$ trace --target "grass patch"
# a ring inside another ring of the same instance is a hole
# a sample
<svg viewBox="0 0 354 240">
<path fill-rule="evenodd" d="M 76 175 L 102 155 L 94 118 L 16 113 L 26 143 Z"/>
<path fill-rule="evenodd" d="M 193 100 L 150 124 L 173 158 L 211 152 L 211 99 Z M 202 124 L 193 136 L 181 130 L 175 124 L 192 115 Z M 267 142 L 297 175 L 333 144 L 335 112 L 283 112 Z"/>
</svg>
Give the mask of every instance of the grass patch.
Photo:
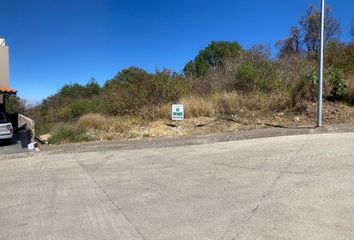
<svg viewBox="0 0 354 240">
<path fill-rule="evenodd" d="M 77 122 L 78 129 L 79 128 L 85 130 L 91 130 L 89 129 L 98 130 L 108 130 L 112 128 L 112 119 L 108 117 L 104 116 L 100 114 L 88 114 L 79 118 L 79 119 Z"/>
<path fill-rule="evenodd" d="M 95 138 L 86 131 L 82 129 L 64 125 L 56 128 L 52 134 L 52 135 L 49 140 L 50 145 L 51 144 L 61 144 L 77 142 L 82 142 L 93 141 Z"/>
<path fill-rule="evenodd" d="M 214 102 L 209 98 L 207 98 L 196 96 L 189 96 L 191 97 L 186 97 L 181 99 L 180 101 L 183 105 L 184 103 L 185 111 L 185 115 L 187 118 L 196 117 L 212 117 L 216 115 L 215 106 Z"/>
<path fill-rule="evenodd" d="M 116 132 L 123 135 L 125 137 L 127 137 L 130 131 L 131 132 L 133 129 L 138 128 L 139 128 L 143 121 L 142 120 L 140 117 L 128 116 L 123 116 L 121 117 L 116 117 L 112 118 L 112 129 L 111 127 L 110 131 Z"/>
</svg>

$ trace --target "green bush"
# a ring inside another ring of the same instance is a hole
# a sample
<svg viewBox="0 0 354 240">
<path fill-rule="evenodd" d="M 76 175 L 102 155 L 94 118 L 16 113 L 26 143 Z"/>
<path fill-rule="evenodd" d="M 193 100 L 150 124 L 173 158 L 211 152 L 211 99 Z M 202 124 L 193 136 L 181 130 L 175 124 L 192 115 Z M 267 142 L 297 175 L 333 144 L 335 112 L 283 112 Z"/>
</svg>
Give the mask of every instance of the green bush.
<svg viewBox="0 0 354 240">
<path fill-rule="evenodd" d="M 247 93 L 252 91 L 255 90 L 256 86 L 257 78 L 257 73 L 256 71 L 251 64 L 244 64 L 238 67 L 235 77 L 235 79 L 234 86 L 235 90 Z"/>
<path fill-rule="evenodd" d="M 257 91 L 267 93 L 277 92 L 282 91 L 286 91 L 288 87 L 287 86 L 285 82 L 281 80 L 277 73 L 276 69 L 275 64 L 272 63 L 268 61 L 263 61 L 254 65 L 253 68 L 256 73 L 256 85 L 255 87 Z"/>
<path fill-rule="evenodd" d="M 35 119 L 35 128 L 36 134 L 37 136 L 41 136 L 41 135 L 50 133 L 51 130 L 53 126 L 53 122 L 51 121 L 49 121 L 44 118 L 40 118 L 36 121 Z"/>
<path fill-rule="evenodd" d="M 104 89 L 108 89 L 113 86 L 118 86 L 125 87 L 126 85 L 135 84 L 140 84 L 148 80 L 152 77 L 149 73 L 142 69 L 137 67 L 130 67 L 128 68 L 123 70 L 117 73 L 117 75 L 112 79 L 106 82 L 104 86 Z"/>
<path fill-rule="evenodd" d="M 282 91 L 286 89 L 286 85 L 284 81 L 281 81 L 276 71 L 275 65 L 268 61 L 263 59 L 256 60 L 257 56 L 252 56 L 252 60 L 247 60 L 243 63 L 236 67 L 236 72 L 234 77 L 233 86 L 232 90 L 240 91 L 246 93 L 255 92 L 253 91 L 268 93 L 277 92 Z"/>
<path fill-rule="evenodd" d="M 318 94 L 318 81 L 319 77 L 317 67 L 313 67 L 308 73 L 301 77 L 301 80 L 293 85 L 291 93 L 292 103 L 293 107 L 298 111 L 304 111 L 306 108 L 306 101 L 316 101 Z M 324 87 L 323 91 L 324 97 L 330 100 L 337 100 L 342 98 L 345 96 L 347 87 L 343 74 L 341 70 L 332 66 L 325 70 L 324 77 Z"/>
<path fill-rule="evenodd" d="M 185 79 L 178 75 L 165 70 L 161 72 L 156 72 L 153 77 L 148 83 L 147 81 L 145 86 L 148 91 L 147 98 L 149 104 L 159 105 L 159 104 L 171 102 L 179 100 L 183 96 L 187 94 L 190 90 L 190 84 Z"/>
<path fill-rule="evenodd" d="M 347 87 L 342 70 L 339 69 L 334 67 L 330 67 L 327 72 L 326 81 L 327 79 L 330 89 L 329 95 L 328 97 L 333 100 L 340 99 L 346 94 Z"/>
<path fill-rule="evenodd" d="M 65 120 L 71 120 L 80 118 L 81 116 L 89 113 L 93 113 L 97 112 L 97 105 L 94 100 L 82 99 L 83 100 L 78 100 L 73 102 L 68 106 L 63 108 L 60 113 L 60 117 Z"/>
<path fill-rule="evenodd" d="M 59 144 L 77 142 L 81 142 L 90 141 L 94 140 L 94 137 L 90 135 L 85 131 L 83 129 L 65 126 L 60 126 L 53 132 L 51 138 L 50 136 L 49 143 L 52 144 Z"/>
<path fill-rule="evenodd" d="M 140 86 L 137 84 L 126 84 L 125 86 L 119 85 L 112 85 L 105 89 L 102 95 L 100 100 L 101 100 L 104 107 L 103 112 L 104 114 L 115 115 L 126 115 L 137 114 L 143 106 L 148 103 L 148 93 L 142 82 Z"/>
<path fill-rule="evenodd" d="M 206 75 L 210 69 L 221 66 L 225 60 L 229 59 L 233 59 L 237 58 L 242 51 L 241 45 L 236 42 L 220 41 L 216 42 L 211 42 L 205 49 L 201 50 L 194 60 L 187 63 L 184 69 L 184 74 L 189 77 L 200 77 Z"/>
<path fill-rule="evenodd" d="M 345 96 L 347 88 L 346 82 L 342 70 L 332 66 L 325 69 L 324 74 L 324 87 L 323 91 L 324 93 L 324 97 L 330 100 L 338 100 Z M 311 87 L 311 91 L 311 96 L 307 96 L 307 99 L 314 100 L 314 97 L 317 97 L 317 92 L 319 77 L 318 70 L 314 67 L 309 74 L 305 76 L 305 81 L 306 79 L 308 86 L 306 87 Z"/>
<path fill-rule="evenodd" d="M 94 78 L 91 78 L 87 83 L 86 85 L 82 85 L 77 83 L 73 84 L 67 84 L 62 87 L 52 98 L 57 100 L 61 102 L 69 102 L 81 99 L 90 98 L 91 98 L 100 94 L 101 90 L 101 88 Z"/>
<path fill-rule="evenodd" d="M 7 98 L 6 111 L 8 113 L 21 113 L 23 114 L 25 110 L 25 101 L 20 99 L 19 97 L 15 96 L 10 96 Z M 2 97 L 1 95 L 0 97 Z"/>
<path fill-rule="evenodd" d="M 188 92 L 190 91 L 190 83 L 180 76 L 174 73 L 167 71 L 156 72 L 156 73 L 138 81 L 133 79 L 123 84 L 111 84 L 106 86 L 101 98 L 102 103 L 105 107 L 104 113 L 112 115 L 140 115 L 143 107 L 154 106 L 169 102 L 176 101 Z"/>
<path fill-rule="evenodd" d="M 306 104 L 308 100 L 309 101 L 314 100 L 313 92 L 315 87 L 312 84 L 307 78 L 304 78 L 298 82 L 291 90 L 291 104 L 295 111 L 302 112 L 306 110 L 307 108 Z"/>
</svg>

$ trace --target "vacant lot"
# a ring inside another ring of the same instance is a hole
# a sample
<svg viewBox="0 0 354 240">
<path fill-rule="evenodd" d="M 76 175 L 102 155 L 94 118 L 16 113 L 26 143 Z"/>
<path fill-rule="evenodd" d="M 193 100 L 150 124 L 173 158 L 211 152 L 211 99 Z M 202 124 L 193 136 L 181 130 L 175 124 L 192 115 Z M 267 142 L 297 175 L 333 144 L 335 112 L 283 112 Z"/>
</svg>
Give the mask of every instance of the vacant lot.
<svg viewBox="0 0 354 240">
<path fill-rule="evenodd" d="M 9 158 L 0 162 L 0 239 L 209 239 L 354 239 L 354 133 L 289 136 L 190 146 L 168 147 L 76 153 L 64 153 L 45 152 L 25 158 Z"/>
</svg>

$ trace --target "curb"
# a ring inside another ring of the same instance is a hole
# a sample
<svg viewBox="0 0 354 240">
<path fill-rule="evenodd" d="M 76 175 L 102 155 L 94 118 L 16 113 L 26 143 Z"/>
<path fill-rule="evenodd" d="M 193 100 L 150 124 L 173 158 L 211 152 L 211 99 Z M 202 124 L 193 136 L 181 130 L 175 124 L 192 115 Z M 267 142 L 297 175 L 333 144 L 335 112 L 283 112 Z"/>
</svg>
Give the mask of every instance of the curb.
<svg viewBox="0 0 354 240">
<path fill-rule="evenodd" d="M 7 154 L 0 156 L 0 160 L 7 160 L 15 158 L 24 158 L 34 156 L 39 156 L 43 154 L 77 153 L 90 152 L 95 152 L 115 150 L 128 150 L 150 148 L 173 147 L 208 144 L 222 142 L 241 141 L 246 140 L 285 136 L 306 135 L 333 133 L 346 133 L 354 132 L 354 124 L 342 124 L 340 125 L 328 125 L 321 128 L 309 127 L 305 127 L 289 128 L 280 126 L 271 128 L 267 128 L 250 130 L 235 132 L 221 133 L 205 135 L 164 138 L 135 140 L 128 140 L 110 141 L 98 142 L 78 143 L 54 146 L 44 146 L 41 148 L 41 152 L 31 152 L 11 154 Z"/>
</svg>

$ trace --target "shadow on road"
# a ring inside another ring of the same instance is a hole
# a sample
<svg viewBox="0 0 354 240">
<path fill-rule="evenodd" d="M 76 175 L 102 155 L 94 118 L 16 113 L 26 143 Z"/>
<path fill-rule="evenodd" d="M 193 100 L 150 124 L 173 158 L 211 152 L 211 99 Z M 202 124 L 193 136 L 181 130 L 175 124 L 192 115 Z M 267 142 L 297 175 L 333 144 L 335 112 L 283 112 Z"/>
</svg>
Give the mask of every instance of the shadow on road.
<svg viewBox="0 0 354 240">
<path fill-rule="evenodd" d="M 5 154 L 20 153 L 25 152 L 27 149 L 22 148 L 21 143 L 19 140 L 18 134 L 16 133 L 10 142 L 7 140 L 0 140 L 0 154 Z"/>
</svg>

